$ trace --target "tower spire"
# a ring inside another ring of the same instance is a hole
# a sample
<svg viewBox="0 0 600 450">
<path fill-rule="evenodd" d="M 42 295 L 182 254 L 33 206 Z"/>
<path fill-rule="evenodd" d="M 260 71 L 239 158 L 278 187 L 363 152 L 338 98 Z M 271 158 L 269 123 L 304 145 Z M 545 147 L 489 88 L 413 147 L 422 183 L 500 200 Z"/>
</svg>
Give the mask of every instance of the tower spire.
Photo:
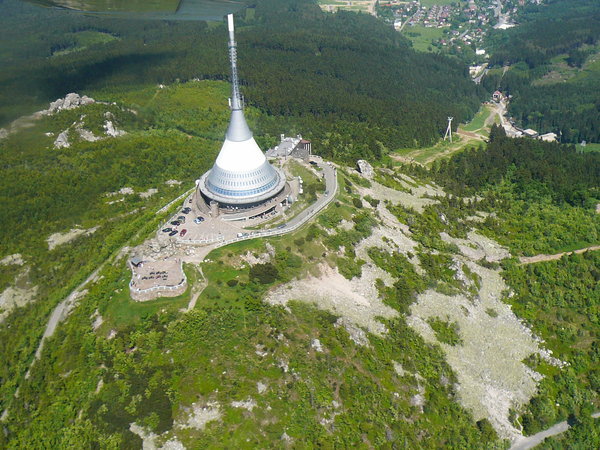
<svg viewBox="0 0 600 450">
<path fill-rule="evenodd" d="M 231 110 L 239 110 L 243 109 L 241 99 L 239 88 L 239 84 L 237 68 L 237 46 L 234 33 L 234 17 L 232 13 L 227 16 L 228 21 L 229 41 L 228 47 L 231 65 L 232 81 L 232 89 Z"/>
<path fill-rule="evenodd" d="M 234 18 L 232 13 L 227 16 L 228 21 L 229 41 L 228 47 L 231 65 L 232 85 L 232 97 L 230 101 L 231 115 L 231 119 L 227 134 L 227 139 L 235 142 L 245 141 L 251 138 L 252 134 L 246 122 L 243 112 L 243 106 L 240 93 L 237 66 L 237 46 L 234 33 Z"/>
<path fill-rule="evenodd" d="M 230 100 L 231 118 L 224 142 L 220 152 L 211 170 L 205 173 L 198 181 L 198 188 L 203 197 L 209 203 L 214 200 L 227 208 L 250 208 L 261 204 L 282 192 L 286 184 L 285 174 L 271 165 L 253 137 L 244 116 L 243 105 L 240 93 L 237 69 L 237 51 L 234 33 L 233 15 L 229 14 L 227 18 L 228 23 L 229 41 L 228 47 L 231 67 L 232 96 Z"/>
</svg>

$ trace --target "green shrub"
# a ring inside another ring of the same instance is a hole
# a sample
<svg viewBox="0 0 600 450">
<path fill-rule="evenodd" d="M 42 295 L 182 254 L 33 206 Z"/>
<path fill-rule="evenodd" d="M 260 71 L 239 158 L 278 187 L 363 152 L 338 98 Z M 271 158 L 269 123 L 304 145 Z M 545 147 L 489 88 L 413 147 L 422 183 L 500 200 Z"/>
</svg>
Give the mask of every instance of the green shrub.
<svg viewBox="0 0 600 450">
<path fill-rule="evenodd" d="M 256 279 L 259 283 L 264 284 L 268 284 L 272 283 L 278 279 L 279 273 L 276 267 L 271 263 L 266 263 L 262 264 L 257 264 L 251 267 L 249 275 L 251 279 Z"/>
<path fill-rule="evenodd" d="M 442 320 L 438 317 L 434 318 L 430 318 L 428 321 L 429 324 L 434 331 L 438 341 L 452 346 L 461 345 L 463 342 L 460 336 L 458 324 L 455 322 L 449 322 Z"/>
</svg>

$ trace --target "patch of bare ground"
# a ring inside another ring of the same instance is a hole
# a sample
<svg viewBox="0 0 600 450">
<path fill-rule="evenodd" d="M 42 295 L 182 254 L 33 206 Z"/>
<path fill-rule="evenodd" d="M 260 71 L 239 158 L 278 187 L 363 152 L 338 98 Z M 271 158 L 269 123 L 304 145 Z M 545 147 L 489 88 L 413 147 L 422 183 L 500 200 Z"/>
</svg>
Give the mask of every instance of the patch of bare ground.
<svg viewBox="0 0 600 450">
<path fill-rule="evenodd" d="M 139 196 L 144 199 L 149 198 L 155 194 L 158 193 L 158 189 L 154 188 L 151 188 L 147 190 L 147 191 L 139 193 Z"/>
<path fill-rule="evenodd" d="M 52 250 L 58 246 L 69 242 L 82 235 L 90 235 L 97 231 L 98 227 L 94 227 L 89 229 L 71 229 L 70 231 L 63 233 L 55 233 L 49 236 L 46 240 L 48 244 L 49 250 Z"/>
<path fill-rule="evenodd" d="M 25 267 L 21 271 L 17 273 L 12 284 L 0 293 L 0 324 L 4 321 L 9 314 L 16 308 L 24 306 L 34 300 L 38 292 L 38 286 L 32 286 L 29 280 L 29 267 Z M 12 261 L 11 264 L 15 264 L 22 261 L 19 255 L 11 255 L 2 260 Z"/>
<path fill-rule="evenodd" d="M 280 305 L 285 305 L 292 300 L 304 301 L 314 303 L 317 307 L 328 310 L 377 335 L 383 335 L 387 330 L 377 317 L 391 318 L 398 314 L 395 310 L 383 304 L 375 287 L 375 280 L 382 275 L 378 271 L 363 267 L 363 272 L 361 278 L 346 279 L 334 268 L 321 264 L 320 269 L 321 274 L 317 277 L 311 276 L 301 280 L 296 280 L 278 287 L 268 294 L 266 300 L 269 304 Z"/>
<path fill-rule="evenodd" d="M 361 196 L 371 195 L 370 196 L 381 201 L 388 200 L 395 204 L 400 203 L 406 206 L 414 208 L 418 212 L 422 212 L 425 206 L 438 203 L 436 199 L 428 198 L 444 194 L 443 190 L 431 185 L 424 185 L 411 186 L 403 182 L 411 192 L 402 192 L 382 185 L 374 181 L 371 181 L 372 186 L 370 188 L 357 186 Z"/>
<path fill-rule="evenodd" d="M 222 414 L 220 406 L 218 402 L 209 402 L 205 404 L 193 403 L 190 408 L 184 408 L 182 418 L 175 423 L 175 427 L 183 429 L 190 428 L 198 430 L 203 430 L 208 422 L 220 420 Z"/>
<path fill-rule="evenodd" d="M 548 261 L 557 260 L 565 255 L 585 253 L 587 251 L 595 251 L 600 250 L 600 246 L 592 246 L 577 250 L 570 252 L 563 252 L 551 255 L 545 254 L 536 255 L 531 257 L 520 257 L 519 260 L 521 264 L 529 264 Z"/>
<path fill-rule="evenodd" d="M 472 260 L 479 260 L 484 259 L 489 262 L 497 262 L 503 259 L 510 257 L 509 251 L 491 239 L 472 231 L 467 234 L 467 239 L 454 238 L 450 236 L 445 232 L 440 234 L 441 238 L 446 242 L 456 244 L 463 255 Z"/>
<path fill-rule="evenodd" d="M 0 324 L 5 320 L 12 310 L 18 307 L 22 307 L 33 300 L 37 294 L 38 288 L 37 286 L 23 288 L 10 286 L 0 294 Z"/>
<path fill-rule="evenodd" d="M 163 433 L 162 435 L 158 435 L 135 423 L 131 423 L 129 430 L 134 434 L 138 436 L 142 439 L 142 450 L 185 450 L 186 448 L 176 437 L 170 437 L 170 432 Z"/>
<path fill-rule="evenodd" d="M 24 264 L 24 260 L 21 254 L 11 254 L 13 255 L 8 255 L 2 259 L 0 261 L 0 265 L 16 265 L 20 266 Z"/>
<path fill-rule="evenodd" d="M 272 245 L 267 242 L 265 245 L 267 251 L 259 254 L 255 254 L 249 251 L 239 257 L 241 261 L 239 261 L 240 266 L 244 265 L 244 262 L 249 265 L 263 264 L 271 261 L 275 256 L 275 249 Z"/>
<path fill-rule="evenodd" d="M 291 299 L 315 303 L 319 307 L 330 311 L 342 318 L 341 324 L 346 328 L 355 342 L 365 345 L 368 343 L 358 331 L 362 328 L 380 336 L 388 330 L 376 317 L 390 318 L 398 315 L 397 311 L 383 304 L 375 285 L 377 279 L 381 280 L 387 285 L 393 284 L 394 278 L 372 262 L 367 252 L 370 247 L 378 247 L 390 252 L 396 251 L 403 254 L 413 253 L 417 244 L 412 238 L 408 226 L 399 222 L 397 218 L 387 210 L 383 202 L 384 198 L 399 202 L 411 198 L 411 206 L 418 208 L 436 201 L 428 198 L 421 198 L 422 195 L 440 195 L 444 193 L 432 186 L 412 188 L 413 194 L 404 193 L 373 183 L 372 188 L 361 188 L 362 195 L 368 195 L 380 200 L 375 212 L 383 223 L 374 229 L 370 236 L 358 243 L 355 250 L 358 258 L 366 261 L 362 268 L 361 276 L 348 280 L 341 275 L 337 269 L 324 265 L 319 266 L 319 275 L 293 281 L 277 288 L 268 294 L 266 301 L 272 304 L 287 304 Z M 412 256 L 412 262 L 420 270 L 416 256 Z M 403 181 L 416 185 L 413 179 Z"/>
<path fill-rule="evenodd" d="M 535 393 L 537 384 L 541 376 L 526 366 L 522 361 L 533 353 L 541 353 L 539 341 L 502 300 L 507 287 L 498 270 L 487 269 L 464 257 L 456 256 L 457 266 L 465 265 L 481 279 L 481 286 L 474 300 L 462 294 L 450 296 L 431 290 L 419 295 L 412 307 L 408 322 L 427 342 L 439 344 L 445 353 L 448 362 L 458 377 L 458 393 L 461 404 L 472 412 L 475 419 L 488 418 L 501 437 L 513 439 L 521 434 L 508 419 L 510 408 L 518 408 L 527 403 Z M 427 320 L 435 317 L 457 323 L 462 344 L 454 346 L 438 341 Z"/>
</svg>

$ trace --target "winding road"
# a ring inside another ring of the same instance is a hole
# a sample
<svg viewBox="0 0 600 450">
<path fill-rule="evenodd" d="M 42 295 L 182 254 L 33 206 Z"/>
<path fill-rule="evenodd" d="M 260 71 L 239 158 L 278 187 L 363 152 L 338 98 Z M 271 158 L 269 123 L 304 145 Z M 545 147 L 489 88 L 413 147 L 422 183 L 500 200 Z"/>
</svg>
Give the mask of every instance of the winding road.
<svg viewBox="0 0 600 450">
<path fill-rule="evenodd" d="M 525 437 L 525 436 L 519 438 L 514 441 L 509 450 L 528 450 L 540 444 L 547 438 L 563 433 L 568 430 L 570 427 L 566 420 L 555 425 L 534 435 Z M 600 412 L 592 414 L 592 418 L 596 419 L 600 417 Z"/>
</svg>

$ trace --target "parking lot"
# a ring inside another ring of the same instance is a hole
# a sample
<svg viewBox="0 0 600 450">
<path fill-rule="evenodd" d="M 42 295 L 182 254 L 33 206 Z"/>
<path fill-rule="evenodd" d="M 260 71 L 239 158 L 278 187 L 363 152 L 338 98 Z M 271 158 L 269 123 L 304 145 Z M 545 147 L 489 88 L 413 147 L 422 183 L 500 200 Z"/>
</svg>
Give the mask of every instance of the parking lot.
<svg viewBox="0 0 600 450">
<path fill-rule="evenodd" d="M 198 244 L 226 241 L 243 236 L 250 236 L 254 233 L 247 228 L 257 227 L 266 222 L 270 221 L 279 214 L 285 216 L 285 208 L 281 204 L 287 196 L 291 194 L 297 197 L 298 193 L 293 191 L 288 185 L 282 193 L 259 208 L 250 212 L 228 213 L 222 213 L 217 217 L 211 217 L 209 206 L 201 199 L 196 198 L 198 194 L 197 190 L 186 199 L 181 207 L 158 232 L 159 240 L 166 239 L 181 243 Z M 333 167 L 329 166 L 318 157 L 313 157 L 312 166 L 318 166 L 324 170 L 327 191 L 331 192 L 335 180 Z M 312 208 L 308 208 L 290 221 L 288 225 L 292 222 L 302 221 L 305 216 L 309 215 Z M 245 217 L 259 214 L 260 217 L 242 220 L 225 220 L 235 217 Z M 328 202 L 327 193 L 316 202 L 315 206 L 322 202 Z M 304 162 L 309 169 L 314 170 L 305 162 Z M 199 217 L 201 221 L 194 222 Z M 267 224 L 266 229 L 271 228 Z"/>
</svg>

